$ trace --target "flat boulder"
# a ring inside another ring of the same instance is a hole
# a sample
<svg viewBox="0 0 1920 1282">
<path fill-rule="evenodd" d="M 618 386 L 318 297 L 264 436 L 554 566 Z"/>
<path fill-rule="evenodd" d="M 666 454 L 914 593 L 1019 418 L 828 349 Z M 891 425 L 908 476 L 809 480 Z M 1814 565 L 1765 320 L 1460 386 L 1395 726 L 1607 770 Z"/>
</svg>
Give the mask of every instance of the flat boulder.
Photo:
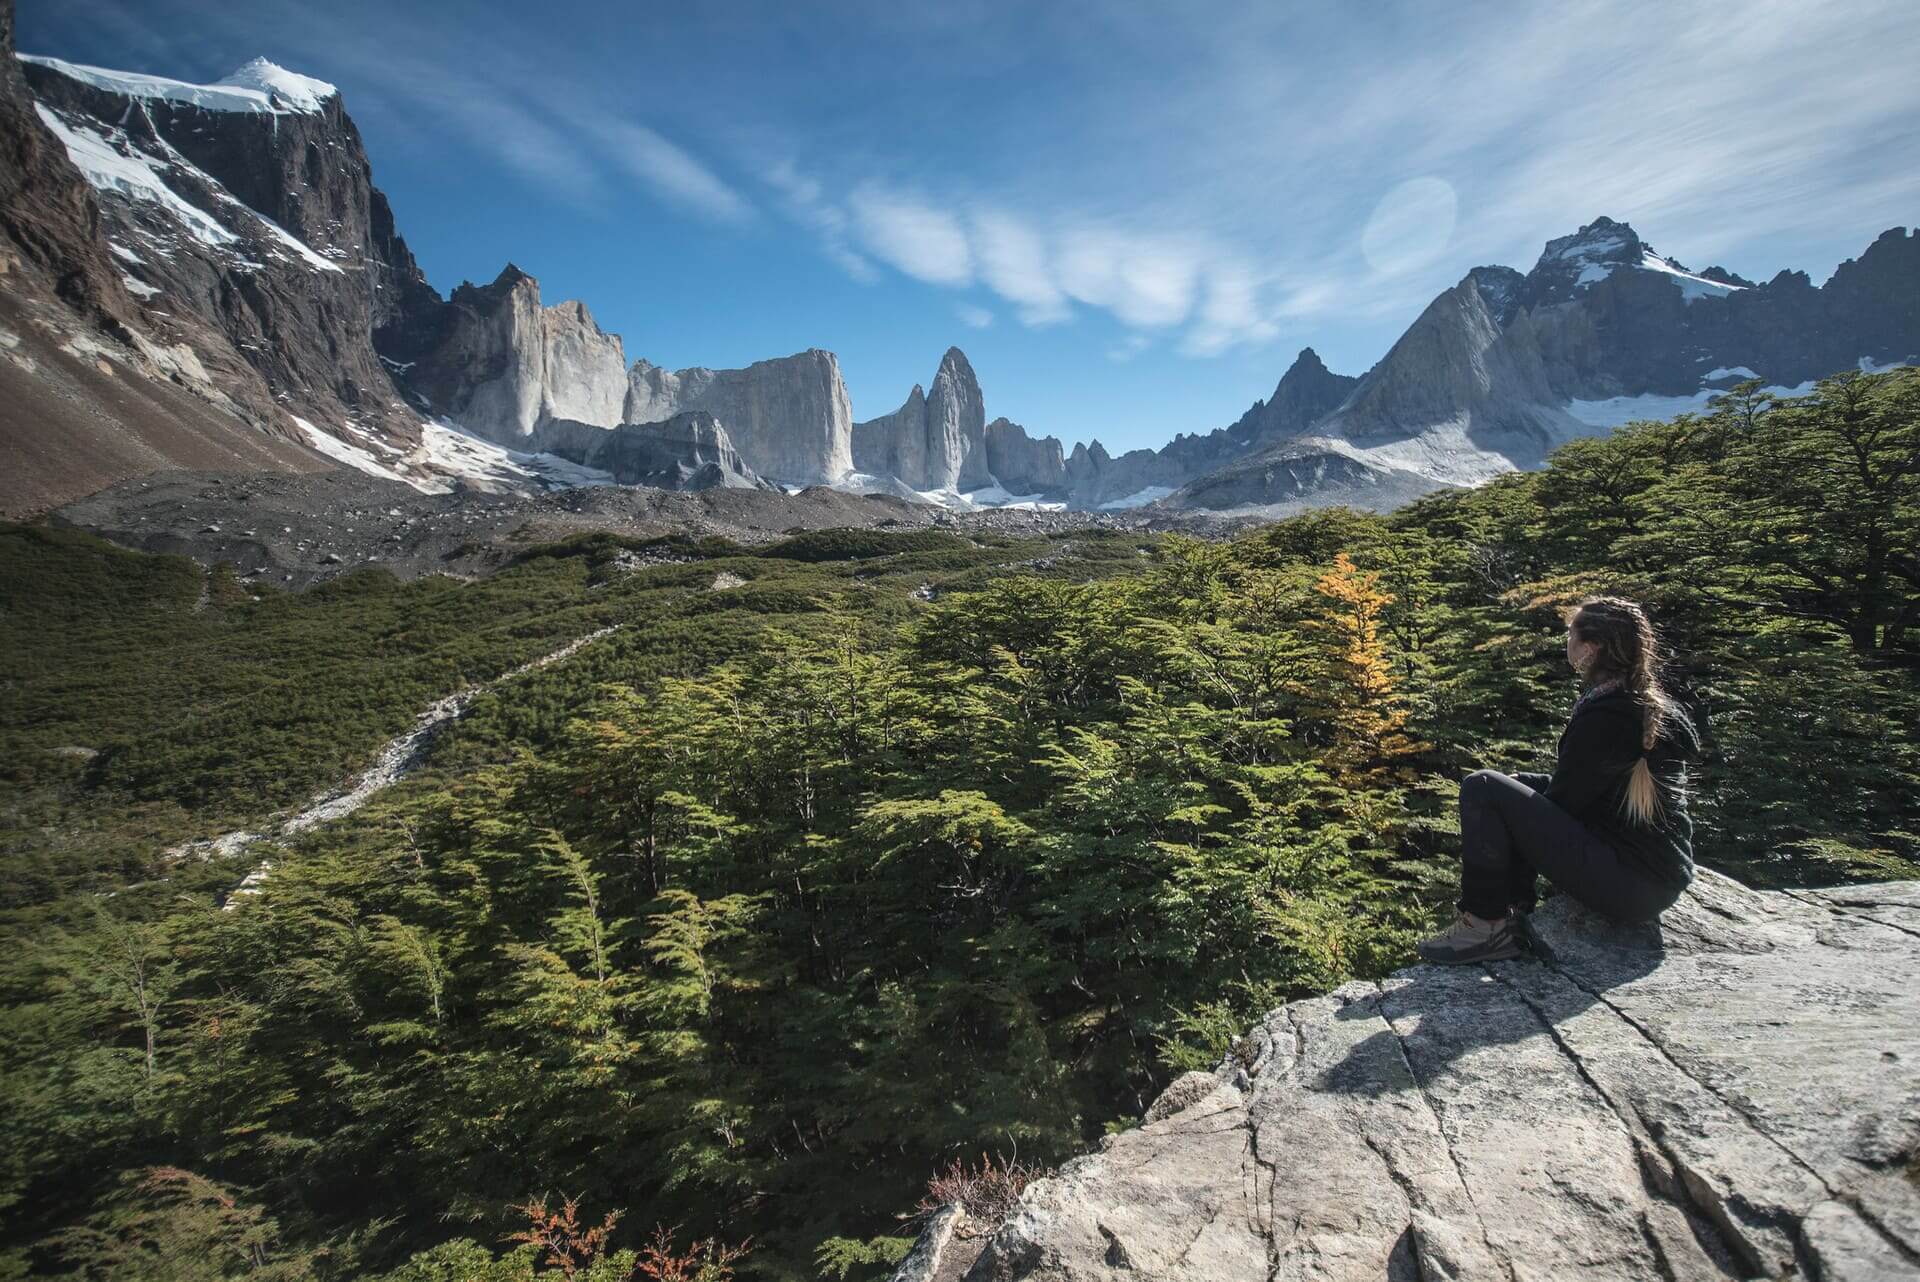
<svg viewBox="0 0 1920 1282">
<path fill-rule="evenodd" d="M 1137 1278 L 1205 1280 L 1659 1279 L 1920 1277 L 1920 882 L 1762 893 L 1706 870 L 1657 926 L 1616 926 L 1559 896 L 1535 915 L 1536 952 L 1518 960 L 1451 969 L 1421 965 L 1272 1011 L 1210 1075 L 1180 1078 L 1142 1122 L 1031 1186 L 964 1275 L 971 1282 Z"/>
</svg>

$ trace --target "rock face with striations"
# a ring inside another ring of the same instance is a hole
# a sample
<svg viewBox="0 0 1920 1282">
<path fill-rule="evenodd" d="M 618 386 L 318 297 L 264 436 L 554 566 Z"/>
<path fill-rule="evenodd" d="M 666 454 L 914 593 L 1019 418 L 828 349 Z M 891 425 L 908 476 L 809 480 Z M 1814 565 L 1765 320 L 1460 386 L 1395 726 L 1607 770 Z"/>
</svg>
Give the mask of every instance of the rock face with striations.
<svg viewBox="0 0 1920 1282">
<path fill-rule="evenodd" d="M 406 369 L 406 381 L 428 412 L 450 418 L 472 432 L 519 449 L 544 421 L 562 418 L 609 428 L 622 421 L 627 395 L 627 370 L 620 338 L 602 332 L 584 305 L 574 300 L 544 308 L 537 281 L 510 263 L 489 286 L 460 285 L 443 306 L 429 310 L 430 321 L 415 323 L 411 345 L 397 342 L 387 346 L 396 367 Z"/>
<path fill-rule="evenodd" d="M 1066 486 L 1065 459 L 1062 444 L 1057 437 L 1031 438 L 1021 426 L 1001 416 L 986 425 L 985 436 L 988 470 L 1011 494 L 1022 495 L 1063 491 Z"/>
<path fill-rule="evenodd" d="M 967 491 L 985 487 L 995 480 L 989 465 L 984 399 L 972 367 L 961 350 L 954 346 L 946 352 L 928 393 L 916 385 L 901 408 L 889 415 L 854 425 L 853 456 L 855 469 L 874 476 L 894 476 L 915 490 Z"/>
<path fill-rule="evenodd" d="M 853 469 L 851 408 L 836 357 L 829 351 L 810 349 L 792 356 L 756 362 L 744 369 L 715 370 L 697 367 L 671 372 L 640 359 L 631 367 L 623 418 L 629 422 L 659 421 L 688 410 L 701 410 L 718 417 L 750 469 L 767 480 L 803 485 L 835 483 Z"/>
<path fill-rule="evenodd" d="M 255 59 L 215 84 L 200 85 L 14 54 L 11 0 L 0 2 L 0 243 L 0 329 L 6 350 L 0 428 L 12 467 L 0 482 L 0 511 L 28 511 L 158 467 L 296 471 L 334 466 L 310 448 L 315 433 L 360 436 L 398 457 L 419 440 L 418 418 L 405 407 L 372 345 L 373 330 L 392 321 L 427 288 L 376 187 L 356 130 L 333 87 Z"/>
<path fill-rule="evenodd" d="M 1920 881 L 1801 892 L 1757 892 L 1707 871 L 1657 927 L 1617 927 L 1557 898 L 1536 915 L 1537 955 L 1473 968 L 1410 967 L 1379 984 L 1359 983 L 1273 1011 L 1214 1071 L 1179 1078 L 1134 1128 L 1027 1188 L 1014 1215 L 981 1245 L 950 1236 L 916 1278 L 965 1276 L 968 1282 L 1073 1282 L 1143 1276 L 1173 1282 L 1291 1279 L 1724 1279 L 1760 1277 L 1869 1282 L 1920 1275 Z"/>
</svg>

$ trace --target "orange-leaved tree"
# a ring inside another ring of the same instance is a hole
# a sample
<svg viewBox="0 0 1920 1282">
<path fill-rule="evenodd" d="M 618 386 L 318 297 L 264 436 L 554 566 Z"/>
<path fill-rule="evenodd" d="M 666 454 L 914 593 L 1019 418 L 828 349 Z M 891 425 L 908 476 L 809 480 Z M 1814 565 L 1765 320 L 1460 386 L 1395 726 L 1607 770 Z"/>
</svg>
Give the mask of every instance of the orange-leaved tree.
<svg viewBox="0 0 1920 1282">
<path fill-rule="evenodd" d="M 1347 787 L 1383 783 L 1403 775 L 1405 759 L 1426 747 L 1404 732 L 1408 715 L 1397 694 L 1393 671 L 1380 635 L 1381 618 L 1394 597 L 1379 588 L 1380 573 L 1360 571 L 1344 551 L 1336 556 L 1331 569 L 1314 584 L 1317 592 L 1326 599 L 1326 608 L 1314 626 L 1327 638 L 1323 666 L 1312 688 L 1305 692 L 1308 714 L 1322 726 L 1328 742 L 1322 760 L 1335 779 Z"/>
</svg>

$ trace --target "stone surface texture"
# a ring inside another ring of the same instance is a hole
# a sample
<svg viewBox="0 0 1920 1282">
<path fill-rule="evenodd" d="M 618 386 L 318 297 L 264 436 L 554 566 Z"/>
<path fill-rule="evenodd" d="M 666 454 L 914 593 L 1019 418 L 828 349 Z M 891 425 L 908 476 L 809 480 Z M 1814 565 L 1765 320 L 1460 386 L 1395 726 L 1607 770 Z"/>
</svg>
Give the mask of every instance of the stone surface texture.
<svg viewBox="0 0 1920 1282">
<path fill-rule="evenodd" d="M 602 332 L 584 305 L 574 300 L 544 308 L 537 281 L 510 263 L 490 285 L 456 287 L 436 326 L 436 339 L 409 362 L 407 381 L 430 413 L 447 417 L 473 433 L 519 449 L 549 419 L 566 419 L 606 428 L 621 423 L 627 394 L 627 372 L 620 338 Z"/>
<path fill-rule="evenodd" d="M 811 349 L 788 357 L 756 362 L 744 369 L 715 370 L 697 367 L 671 372 L 640 359 L 631 367 L 622 420 L 635 423 L 661 421 L 688 410 L 707 411 L 721 422 L 750 469 L 770 481 L 801 485 L 833 484 L 853 469 L 851 408 L 836 356 L 827 350 Z"/>
<path fill-rule="evenodd" d="M 1792 892 L 1756 892 L 1708 871 L 1657 926 L 1614 926 L 1560 896 L 1536 914 L 1537 953 L 1513 961 L 1457 968 L 1418 966 L 1272 1011 L 1213 1072 L 1178 1079 L 1142 1122 L 1033 1185 L 964 1276 L 972 1282 L 1145 1278 L 1180 1280 L 1654 1279 L 1797 1278 L 1877 1282 L 1920 1275 L 1920 882 Z"/>
<path fill-rule="evenodd" d="M 869 475 L 892 475 L 917 491 L 942 490 L 960 492 L 987 487 L 996 479 L 990 471 L 983 395 L 972 367 L 958 347 L 948 348 L 928 392 L 916 385 L 901 408 L 891 414 L 855 425 L 853 443 L 854 467 Z"/>
</svg>

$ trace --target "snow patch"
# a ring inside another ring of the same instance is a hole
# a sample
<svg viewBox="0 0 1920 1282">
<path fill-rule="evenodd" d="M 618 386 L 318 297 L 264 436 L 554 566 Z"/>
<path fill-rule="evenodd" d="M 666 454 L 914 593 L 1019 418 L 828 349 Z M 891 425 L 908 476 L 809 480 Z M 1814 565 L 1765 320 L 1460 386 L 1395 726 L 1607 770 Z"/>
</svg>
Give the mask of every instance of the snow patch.
<svg viewBox="0 0 1920 1282">
<path fill-rule="evenodd" d="M 72 161 L 95 189 L 116 192 L 129 198 L 160 204 L 177 218 L 194 238 L 214 248 L 236 243 L 238 237 L 205 212 L 178 196 L 160 178 L 155 160 L 127 144 L 131 155 L 118 149 L 108 136 L 79 125 L 71 125 L 40 103 L 35 108 L 43 123 L 59 138 Z"/>
<path fill-rule="evenodd" d="M 1627 243 L 1624 238 L 1616 235 L 1605 235 L 1587 240 L 1576 240 L 1558 251 L 1556 257 L 1572 262 L 1582 263 L 1605 256 L 1624 247 Z"/>
<path fill-rule="evenodd" d="M 975 508 L 997 508 L 1032 511 L 1064 511 L 1067 505 L 1062 501 L 1046 499 L 1042 493 L 1019 495 L 1011 493 L 996 479 L 991 485 L 966 492 L 961 496 Z"/>
<path fill-rule="evenodd" d="M 962 492 L 955 489 L 938 489 L 915 492 L 923 501 L 952 510 L 966 512 L 1002 508 L 1036 511 L 1065 510 L 1064 502 L 1045 500 L 1042 494 L 1014 495 L 996 480 L 989 485 Z M 873 481 L 877 479 L 853 474 L 847 480 Z"/>
<path fill-rule="evenodd" d="M 1175 493 L 1175 487 L 1161 486 L 1156 485 L 1146 487 L 1129 495 L 1098 504 L 1098 510 L 1125 510 L 1143 506 Z"/>
<path fill-rule="evenodd" d="M 116 242 L 109 241 L 108 245 L 111 252 L 117 257 L 130 264 L 144 266 L 145 262 L 138 254 Z"/>
<path fill-rule="evenodd" d="M 325 101 L 339 93 L 334 85 L 285 70 L 263 58 L 256 58 L 212 85 L 201 85 L 160 77 L 72 63 L 57 58 L 19 54 L 18 58 L 106 92 L 132 98 L 164 100 L 211 111 L 265 114 L 310 114 L 321 110 Z"/>
<path fill-rule="evenodd" d="M 1581 422 L 1591 426 L 1610 429 L 1641 420 L 1665 421 L 1683 413 L 1703 414 L 1710 411 L 1710 401 L 1724 393 L 1717 389 L 1703 388 L 1689 397 L 1649 395 L 1613 397 L 1600 400 L 1571 400 L 1566 412 Z M 1775 385 L 1760 389 L 1766 394 L 1779 398 L 1809 395 L 1814 389 L 1814 381 L 1808 381 L 1791 388 Z"/>
<path fill-rule="evenodd" d="M 1665 273 L 1673 277 L 1676 284 L 1680 289 L 1684 300 L 1689 303 L 1705 297 L 1724 297 L 1745 287 L 1718 282 L 1686 271 L 1672 261 L 1648 251 L 1643 254 L 1640 265 L 1642 269 Z"/>
<path fill-rule="evenodd" d="M 314 269 L 338 273 L 343 267 L 319 254 L 289 232 L 228 193 L 222 185 L 175 153 L 169 160 L 154 157 L 134 146 L 120 129 L 104 134 L 83 124 L 70 123 L 40 104 L 35 105 L 41 119 L 60 140 L 75 164 L 94 188 L 161 205 L 176 217 L 197 241 L 219 249 L 233 245 L 241 238 L 209 214 L 174 192 L 161 177 L 164 170 L 179 168 L 203 181 L 220 202 L 233 206 L 263 226 L 268 235 Z M 109 249 L 124 261 L 139 264 L 143 260 L 125 247 L 109 242 Z M 242 258 L 237 265 L 257 268 L 262 265 Z"/>
<path fill-rule="evenodd" d="M 325 101 L 338 95 L 338 89 L 332 84 L 285 69 L 263 57 L 255 57 L 216 83 L 216 87 L 239 89 L 263 94 L 273 106 L 304 114 L 322 111 Z"/>
<path fill-rule="evenodd" d="M 278 224 L 255 211 L 216 185 L 214 189 L 218 198 L 243 210 L 261 223 L 273 237 L 311 266 L 317 269 L 336 273 L 342 271 L 342 266 L 318 253 Z"/>
<path fill-rule="evenodd" d="M 382 464 L 370 451 L 342 440 L 300 416 L 289 414 L 290 419 L 307 435 L 309 445 L 322 454 L 356 470 L 421 488 L 416 481 Z"/>
<path fill-rule="evenodd" d="M 1753 370 L 1744 366 L 1735 367 L 1719 367 L 1706 373 L 1702 377 L 1702 382 L 1733 378 L 1751 379 L 1761 377 Z"/>
<path fill-rule="evenodd" d="M 446 418 L 421 423 L 421 447 L 408 457 L 407 463 L 472 482 L 512 489 L 608 486 L 616 484 L 611 473 L 583 466 L 551 454 L 515 451 L 479 437 Z"/>
<path fill-rule="evenodd" d="M 143 299 L 152 297 L 159 294 L 161 290 L 130 275 L 125 272 L 121 273 L 123 282 L 128 291 Z"/>
<path fill-rule="evenodd" d="M 1894 370 L 1908 367 L 1916 363 L 1916 357 L 1910 356 L 1902 361 L 1895 361 L 1887 363 L 1879 363 L 1868 357 L 1863 356 L 1858 360 L 1857 365 L 1861 372 L 1869 374 L 1887 373 Z"/>
</svg>

